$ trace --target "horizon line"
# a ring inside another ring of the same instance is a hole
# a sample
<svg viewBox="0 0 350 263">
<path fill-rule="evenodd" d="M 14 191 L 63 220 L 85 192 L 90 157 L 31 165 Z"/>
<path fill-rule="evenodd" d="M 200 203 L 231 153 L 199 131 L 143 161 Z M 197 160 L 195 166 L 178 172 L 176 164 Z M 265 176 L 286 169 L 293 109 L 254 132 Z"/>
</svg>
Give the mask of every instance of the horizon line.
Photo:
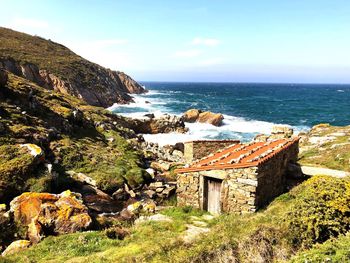
<svg viewBox="0 0 350 263">
<path fill-rule="evenodd" d="M 189 83 L 195 83 L 202 84 L 200 83 L 225 84 L 273 84 L 277 85 L 282 84 L 287 85 L 285 84 L 294 85 L 350 85 L 350 82 L 343 83 L 325 82 L 267 82 L 261 81 L 263 82 L 258 82 L 252 81 L 254 82 L 238 81 L 181 81 L 163 80 L 165 81 L 159 80 L 137 80 L 137 82 L 142 83 L 142 82 L 159 83 L 184 83 L 182 84 Z"/>
</svg>

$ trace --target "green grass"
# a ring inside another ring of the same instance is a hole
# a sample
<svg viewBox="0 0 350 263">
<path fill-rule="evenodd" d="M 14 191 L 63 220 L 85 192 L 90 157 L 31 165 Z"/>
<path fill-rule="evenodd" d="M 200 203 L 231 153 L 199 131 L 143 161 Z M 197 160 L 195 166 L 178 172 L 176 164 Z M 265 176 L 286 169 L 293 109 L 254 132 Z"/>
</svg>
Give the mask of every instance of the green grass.
<svg viewBox="0 0 350 263">
<path fill-rule="evenodd" d="M 328 256 L 332 257 L 335 261 L 348 257 L 349 238 L 341 235 L 349 229 L 349 215 L 346 211 L 350 209 L 349 202 L 341 198 L 347 190 L 341 186 L 350 183 L 345 179 L 336 179 L 319 176 L 312 178 L 294 189 L 289 193 L 284 194 L 274 200 L 268 207 L 253 214 L 237 215 L 225 214 L 209 221 L 205 221 L 205 212 L 194 209 L 190 207 L 165 209 L 162 213 L 172 218 L 172 222 L 146 222 L 129 228 L 131 235 L 122 240 L 111 240 L 106 237 L 103 232 L 88 232 L 47 238 L 37 245 L 10 258 L 14 262 L 161 262 L 221 262 L 226 262 L 230 260 L 234 262 L 289 262 L 299 262 L 306 257 L 318 261 Z M 193 243 L 184 243 L 183 238 L 187 225 L 199 220 L 207 223 L 211 232 L 197 238 Z M 320 203 L 319 207 L 329 206 L 323 214 L 332 213 L 333 220 L 317 221 L 309 220 L 318 217 L 328 219 L 319 215 L 317 209 L 311 209 L 306 205 L 315 201 L 317 198 Z M 307 233 L 314 233 L 314 229 L 321 229 L 322 238 L 314 240 L 310 250 L 305 250 L 304 242 L 309 242 Z M 337 229 L 341 231 L 331 237 L 323 229 L 336 230 L 335 225 L 331 222 L 339 222 Z M 297 226 L 290 222 L 300 222 L 299 232 L 295 232 Z M 338 210 L 344 211 L 343 217 L 338 214 Z M 334 202 L 328 198 L 334 196 Z"/>
<path fill-rule="evenodd" d="M 191 222 L 191 216 L 198 216 L 204 213 L 197 210 L 192 210 L 184 212 L 181 208 L 175 208 L 162 212 L 172 218 L 173 222 L 145 222 L 130 228 L 131 235 L 122 240 L 110 239 L 101 231 L 85 232 L 46 238 L 42 242 L 23 252 L 7 258 L 8 262 L 105 262 L 133 262 L 148 261 L 160 254 L 165 254 L 183 243 L 180 238 L 186 228 L 185 224 Z"/>
<path fill-rule="evenodd" d="M 350 234 L 338 237 L 337 239 L 331 239 L 322 244 L 318 244 L 309 250 L 302 251 L 297 255 L 291 259 L 291 263 L 303 263 L 307 262 L 311 263 L 326 262 L 350 262 Z"/>
<path fill-rule="evenodd" d="M 301 143 L 301 147 L 308 147 L 308 150 L 302 152 L 299 156 L 299 163 L 303 165 L 307 165 L 323 167 L 333 169 L 346 171 L 350 172 L 350 167 L 349 163 L 350 157 L 350 126 L 345 126 L 341 127 L 322 124 L 324 125 L 317 125 L 308 133 L 307 137 L 336 137 L 332 141 L 325 143 L 322 145 L 312 144 L 308 141 Z M 342 133 L 345 135 L 337 136 L 333 136 L 334 133 Z"/>
</svg>

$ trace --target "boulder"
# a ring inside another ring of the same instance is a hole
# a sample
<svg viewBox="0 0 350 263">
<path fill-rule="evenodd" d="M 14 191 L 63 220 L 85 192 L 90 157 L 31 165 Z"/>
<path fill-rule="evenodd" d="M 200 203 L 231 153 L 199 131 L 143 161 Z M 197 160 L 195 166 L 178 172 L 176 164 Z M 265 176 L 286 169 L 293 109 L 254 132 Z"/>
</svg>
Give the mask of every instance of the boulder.
<svg viewBox="0 0 350 263">
<path fill-rule="evenodd" d="M 157 181 L 159 182 L 154 182 L 149 185 L 149 188 L 152 189 L 156 189 L 162 187 L 163 187 L 164 183 L 163 185 L 163 182 Z"/>
<path fill-rule="evenodd" d="M 293 133 L 293 129 L 289 126 L 285 125 L 276 125 L 272 127 L 271 133 L 271 137 L 273 137 L 273 139 L 284 138 L 288 138 L 292 137 Z"/>
<path fill-rule="evenodd" d="M 203 123 L 207 123 L 211 124 L 215 126 L 221 126 L 224 118 L 222 114 L 218 113 L 214 113 L 207 111 L 199 114 L 199 116 L 197 120 L 197 122 Z"/>
<path fill-rule="evenodd" d="M 147 200 L 142 203 L 142 211 L 146 213 L 154 213 L 156 209 L 156 203 L 152 200 Z"/>
<path fill-rule="evenodd" d="M 191 109 L 187 111 L 183 114 L 183 120 L 186 122 L 192 123 L 196 122 L 198 118 L 200 113 L 201 113 L 201 111 L 197 109 Z"/>
<path fill-rule="evenodd" d="M 207 123 L 211 124 L 215 126 L 219 126 L 222 125 L 222 120 L 223 122 L 224 117 L 223 115 L 219 113 L 215 113 L 208 111 L 203 111 L 196 109 L 190 109 L 184 113 L 182 117 L 185 122 L 195 123 L 193 122 Z"/>
<path fill-rule="evenodd" d="M 13 242 L 5 249 L 6 250 L 2 252 L 2 256 L 7 256 L 13 254 L 14 254 L 23 250 L 24 250 L 31 246 L 31 242 L 27 240 L 18 240 Z"/>
<path fill-rule="evenodd" d="M 154 214 L 156 215 L 146 216 L 140 216 L 136 221 L 135 219 L 135 224 L 137 225 L 141 223 L 150 221 L 163 222 L 172 222 L 173 220 L 168 216 L 161 214 Z"/>
<path fill-rule="evenodd" d="M 113 213 L 119 211 L 122 207 L 120 200 L 115 199 L 110 196 L 97 188 L 90 185 L 84 185 L 80 187 L 82 188 L 78 188 L 74 191 L 76 191 L 82 194 L 82 198 L 85 205 L 88 207 L 89 211 L 93 212 L 104 213 Z"/>
<path fill-rule="evenodd" d="M 184 153 L 178 150 L 174 150 L 172 153 L 172 155 L 178 158 L 178 159 L 182 159 L 184 157 Z"/>
<path fill-rule="evenodd" d="M 24 147 L 28 149 L 31 155 L 35 157 L 42 157 L 44 154 L 43 150 L 38 146 L 35 144 L 21 144 L 20 147 Z"/>
<path fill-rule="evenodd" d="M 170 187 L 166 187 L 163 191 L 162 194 L 166 197 L 170 197 L 172 195 L 176 192 L 176 187 L 172 186 L 168 186 Z"/>
<path fill-rule="evenodd" d="M 7 83 L 8 79 L 8 75 L 6 71 L 2 69 L 0 69 L 0 87 L 5 86 Z"/>
<path fill-rule="evenodd" d="M 185 126 L 183 119 L 174 115 L 164 114 L 164 115 L 154 118 L 147 117 L 142 119 L 132 119 L 126 117 L 127 121 L 124 126 L 129 128 L 133 130 L 137 133 L 145 134 L 149 134 L 168 133 L 173 132 L 184 133 L 188 130 Z"/>
<path fill-rule="evenodd" d="M 170 167 L 171 167 L 171 163 L 162 161 L 158 161 L 160 162 L 152 162 L 150 166 L 155 170 L 163 172 L 169 171 Z"/>
<path fill-rule="evenodd" d="M 141 211 L 142 207 L 142 203 L 138 201 L 134 203 L 129 205 L 128 207 L 127 205 L 127 209 L 130 213 L 134 214 L 138 214 Z"/>
<path fill-rule="evenodd" d="M 115 191 L 112 195 L 113 199 L 119 201 L 126 201 L 129 197 L 129 195 L 124 188 L 119 188 L 119 189 Z"/>
<path fill-rule="evenodd" d="M 72 171 L 67 171 L 66 174 L 67 174 L 73 179 L 76 181 L 87 184 L 91 185 L 95 187 L 96 187 L 97 184 L 95 180 L 88 176 L 82 173 L 77 173 L 71 170 Z"/>
<path fill-rule="evenodd" d="M 156 192 L 153 190 L 147 190 L 143 192 L 147 197 L 152 199 L 153 198 L 156 196 Z"/>
<path fill-rule="evenodd" d="M 24 193 L 10 202 L 11 211 L 14 215 L 14 220 L 17 225 L 26 229 L 26 237 L 29 238 L 32 243 L 38 243 L 47 233 L 54 234 L 65 234 L 83 230 L 88 228 L 92 222 L 91 217 L 89 216 L 87 207 L 81 202 L 81 195 L 73 193 L 68 190 L 60 194 L 40 193 L 32 193 L 34 192 Z"/>
</svg>

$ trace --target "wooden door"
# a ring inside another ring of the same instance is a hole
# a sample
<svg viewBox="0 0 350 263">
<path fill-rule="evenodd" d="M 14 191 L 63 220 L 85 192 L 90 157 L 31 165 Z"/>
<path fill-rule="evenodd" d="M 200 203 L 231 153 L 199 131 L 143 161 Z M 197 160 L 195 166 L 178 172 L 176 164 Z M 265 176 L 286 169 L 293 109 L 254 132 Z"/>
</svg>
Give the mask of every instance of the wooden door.
<svg viewBox="0 0 350 263">
<path fill-rule="evenodd" d="M 207 211 L 213 214 L 219 214 L 221 211 L 221 206 L 220 202 L 221 196 L 221 190 L 222 180 L 217 179 L 213 178 L 207 178 L 207 204 Z"/>
</svg>

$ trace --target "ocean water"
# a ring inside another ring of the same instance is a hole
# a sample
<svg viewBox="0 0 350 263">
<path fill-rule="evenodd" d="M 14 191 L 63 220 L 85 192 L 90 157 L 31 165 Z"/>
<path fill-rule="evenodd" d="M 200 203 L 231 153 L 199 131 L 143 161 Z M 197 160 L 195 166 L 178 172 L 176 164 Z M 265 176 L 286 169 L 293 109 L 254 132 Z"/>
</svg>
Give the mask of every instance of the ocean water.
<svg viewBox="0 0 350 263">
<path fill-rule="evenodd" d="M 280 84 L 220 83 L 179 83 L 146 82 L 142 83 L 150 92 L 142 95 L 133 95 L 136 102 L 128 105 L 114 105 L 109 109 L 118 114 L 133 117 L 141 117 L 147 113 L 153 113 L 157 116 L 166 113 L 180 115 L 188 109 L 194 108 L 222 113 L 225 117 L 223 126 L 217 127 L 208 124 L 192 123 L 185 123 L 190 132 L 184 134 L 170 134 L 144 135 L 145 139 L 162 145 L 198 139 L 238 139 L 242 141 L 249 141 L 256 135 L 262 133 L 269 134 L 272 126 L 278 124 L 291 125 L 296 132 L 306 131 L 315 124 L 322 123 L 329 123 L 333 125 L 350 125 L 350 85 Z"/>
</svg>

